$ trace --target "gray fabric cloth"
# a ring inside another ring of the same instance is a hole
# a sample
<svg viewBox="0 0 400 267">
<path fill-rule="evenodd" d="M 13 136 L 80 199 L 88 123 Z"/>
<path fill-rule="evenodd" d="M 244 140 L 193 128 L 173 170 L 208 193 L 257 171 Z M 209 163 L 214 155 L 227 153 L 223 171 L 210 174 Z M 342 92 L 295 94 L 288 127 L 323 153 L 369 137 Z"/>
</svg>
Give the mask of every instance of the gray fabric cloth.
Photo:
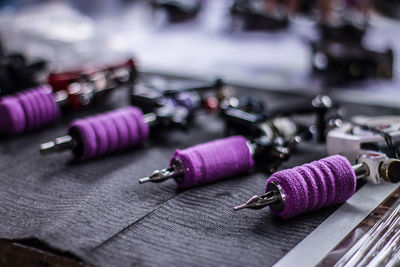
<svg viewBox="0 0 400 267">
<path fill-rule="evenodd" d="M 232 207 L 243 202 L 254 194 L 263 192 L 266 178 L 263 174 L 252 174 L 236 177 L 202 187 L 181 191 L 177 190 L 173 180 L 158 184 L 138 184 L 137 178 L 146 176 L 154 170 L 166 167 L 175 148 L 183 148 L 199 143 L 223 137 L 223 123 L 217 117 L 201 116 L 187 133 L 168 129 L 142 147 L 83 163 L 71 162 L 71 154 L 67 153 L 40 156 L 37 149 L 40 142 L 65 134 L 68 123 L 74 118 L 129 104 L 125 92 L 119 91 L 109 103 L 97 109 L 64 116 L 63 122 L 38 132 L 10 138 L 3 138 L 0 143 L 0 238 L 16 239 L 27 238 L 36 238 L 59 250 L 72 253 L 87 263 L 102 266 L 163 265 L 186 265 L 190 264 L 226 266 L 255 265 L 268 266 L 273 264 L 317 227 L 336 207 L 329 208 L 300 216 L 290 221 L 283 221 L 269 213 L 267 209 L 255 211 L 249 210 L 234 212 Z M 297 151 L 282 167 L 289 167 L 323 157 L 325 153 L 324 145 L 302 144 Z M 258 95 L 273 105 L 294 101 L 295 97 L 269 94 L 257 91 L 242 90 L 241 94 Z M 379 112 L 374 108 L 363 108 L 352 106 L 351 112 L 356 113 L 361 110 L 368 114 Z"/>
</svg>

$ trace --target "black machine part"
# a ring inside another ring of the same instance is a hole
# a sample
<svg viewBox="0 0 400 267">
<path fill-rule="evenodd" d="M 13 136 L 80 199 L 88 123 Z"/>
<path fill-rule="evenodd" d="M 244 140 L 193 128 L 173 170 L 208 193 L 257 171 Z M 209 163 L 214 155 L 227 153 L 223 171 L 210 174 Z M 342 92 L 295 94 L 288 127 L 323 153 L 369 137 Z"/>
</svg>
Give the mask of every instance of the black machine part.
<svg viewBox="0 0 400 267">
<path fill-rule="evenodd" d="M 345 84 L 350 82 L 363 80 L 371 78 L 381 78 L 388 79 L 392 78 L 393 72 L 393 52 L 391 48 L 381 52 L 368 49 L 362 44 L 362 40 L 368 25 L 356 25 L 348 23 L 343 24 L 334 26 L 323 24 L 319 25 L 320 37 L 320 41 L 311 43 L 312 53 L 312 61 L 313 71 L 320 76 L 324 85 L 328 86 Z"/>
<path fill-rule="evenodd" d="M 203 93 L 214 91 L 213 95 L 217 95 L 217 93 L 225 84 L 218 78 L 215 82 L 211 83 L 200 82 L 170 81 L 165 81 L 166 83 L 160 87 L 149 83 L 138 83 L 132 88 L 130 96 L 132 105 L 139 107 L 144 113 L 152 113 L 156 114 L 158 124 L 163 126 L 174 125 L 186 128 L 188 124 L 194 116 L 203 106 L 204 102 Z"/>
<path fill-rule="evenodd" d="M 200 11 L 202 7 L 202 2 L 198 0 L 189 0 L 191 1 L 185 0 L 151 0 L 150 2 L 154 10 L 155 9 L 164 9 L 167 15 L 168 21 L 172 23 L 179 23 L 191 20 L 195 18 Z"/>
<path fill-rule="evenodd" d="M 275 31 L 285 29 L 289 26 L 289 21 L 287 17 L 281 14 L 274 12 L 268 12 L 265 10 L 263 1 L 257 0 L 235 0 L 231 6 L 230 11 L 233 21 L 233 25 L 235 24 L 236 20 L 241 19 L 243 23 L 243 30 L 250 31 L 264 30 L 271 31 Z"/>
<path fill-rule="evenodd" d="M 8 54 L 9 55 L 1 54 L 0 57 L 0 96 L 14 93 L 38 85 L 38 74 L 44 70 L 46 66 L 46 62 L 43 60 L 39 60 L 32 62 L 28 62 L 24 55 L 18 53 Z"/>
</svg>

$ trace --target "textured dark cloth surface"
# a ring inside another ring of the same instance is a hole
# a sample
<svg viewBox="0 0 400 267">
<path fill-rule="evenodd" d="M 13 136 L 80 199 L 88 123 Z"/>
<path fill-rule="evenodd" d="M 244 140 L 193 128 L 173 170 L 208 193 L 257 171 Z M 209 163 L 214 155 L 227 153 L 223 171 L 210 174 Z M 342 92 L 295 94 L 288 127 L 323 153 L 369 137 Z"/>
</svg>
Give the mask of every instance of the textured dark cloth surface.
<svg viewBox="0 0 400 267">
<path fill-rule="evenodd" d="M 187 190 L 178 190 L 173 180 L 158 184 L 139 185 L 137 178 L 149 175 L 153 170 L 168 167 L 169 160 L 176 148 L 182 149 L 192 145 L 223 137 L 223 124 L 217 117 L 201 116 L 187 133 L 167 130 L 142 147 L 83 163 L 73 163 L 70 152 L 40 157 L 38 150 L 39 143 L 66 133 L 68 123 L 75 118 L 107 110 L 128 104 L 125 92 L 120 91 L 111 99 L 110 103 L 94 110 L 64 116 L 63 122 L 41 131 L 11 138 L 3 138 L 0 143 L 0 238 L 18 239 L 25 238 L 36 238 L 59 250 L 73 253 L 88 263 L 101 266 L 164 265 L 227 265 L 231 266 L 250 265 L 268 266 L 276 262 L 320 224 L 336 208 L 333 207 L 303 215 L 288 221 L 284 221 L 273 215 L 267 209 L 255 211 L 249 210 L 234 212 L 232 206 L 242 203 L 254 194 L 263 193 L 266 177 L 262 174 L 246 175 Z M 294 155 L 282 167 L 290 167 L 326 156 L 324 145 L 302 144 Z M 244 90 L 240 93 L 259 95 L 267 102 L 277 106 L 288 101 L 296 102 L 294 97 L 268 94 L 263 92 Z M 361 112 L 367 114 L 391 112 L 381 109 L 351 106 L 352 113 Z"/>
</svg>

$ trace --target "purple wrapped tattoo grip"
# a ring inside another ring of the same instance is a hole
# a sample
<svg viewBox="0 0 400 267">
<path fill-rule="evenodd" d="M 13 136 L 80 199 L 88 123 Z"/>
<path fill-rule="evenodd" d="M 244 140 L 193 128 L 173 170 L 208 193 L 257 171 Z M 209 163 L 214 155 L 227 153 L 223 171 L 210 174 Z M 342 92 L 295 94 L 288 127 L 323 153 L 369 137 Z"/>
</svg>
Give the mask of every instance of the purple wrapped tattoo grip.
<svg viewBox="0 0 400 267">
<path fill-rule="evenodd" d="M 184 170 L 184 179 L 182 180 L 177 179 L 178 187 L 186 188 L 209 183 L 231 176 L 245 172 L 252 168 L 254 164 L 246 139 L 241 136 L 235 136 L 226 138 L 198 145 L 182 150 L 176 150 L 171 159 L 171 165 L 176 159 L 182 163 Z"/>
<path fill-rule="evenodd" d="M 144 121 L 142 111 L 135 107 L 127 107 L 98 115 L 93 116 L 82 119 L 75 120 L 70 126 L 69 134 L 73 136 L 73 132 L 77 132 L 80 136 L 83 147 L 79 154 L 75 154 L 78 159 L 82 160 L 86 160 L 97 157 L 137 145 L 142 143 L 148 138 L 149 132 L 149 127 Z"/>
<path fill-rule="evenodd" d="M 270 208 L 273 213 L 285 219 L 291 218 L 302 213 L 318 209 L 322 207 L 328 206 L 345 202 L 348 199 L 355 193 L 356 185 L 356 176 L 349 161 L 345 158 L 339 155 L 335 155 L 290 169 L 280 171 L 275 173 L 268 179 L 265 192 L 267 192 L 268 184 L 272 182 L 279 185 L 285 195 L 285 205 L 283 210 L 280 211 Z"/>
<path fill-rule="evenodd" d="M 39 87 L 33 88 L 11 96 L 5 96 L 0 99 L 0 134 L 17 134 L 26 131 L 31 131 L 42 127 L 58 120 L 60 116 L 60 109 L 56 102 L 51 89 L 49 86 L 44 85 Z"/>
</svg>

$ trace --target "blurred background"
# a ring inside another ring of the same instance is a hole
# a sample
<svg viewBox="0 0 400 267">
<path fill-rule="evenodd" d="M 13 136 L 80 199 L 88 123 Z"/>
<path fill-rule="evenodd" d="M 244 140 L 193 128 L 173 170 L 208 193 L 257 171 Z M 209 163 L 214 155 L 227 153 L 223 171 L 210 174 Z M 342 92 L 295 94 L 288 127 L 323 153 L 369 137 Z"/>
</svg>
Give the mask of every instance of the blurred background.
<svg viewBox="0 0 400 267">
<path fill-rule="evenodd" d="M 400 85 L 400 68 L 398 55 L 400 44 L 400 1 L 392 0 L 369 1 L 363 0 L 336 1 L 332 0 L 292 0 L 288 1 L 272 0 L 123 0 L 116 1 L 101 0 L 0 0 L 0 36 L 3 71 L 10 71 L 10 55 L 20 54 L 31 78 L 39 83 L 46 80 L 48 73 L 67 71 L 95 64 L 107 64 L 133 57 L 137 60 L 139 72 L 163 74 L 202 80 L 211 80 L 219 77 L 234 85 L 308 95 L 324 92 L 341 101 L 395 107 L 400 107 L 399 89 Z M 1 74 L 3 80 L 9 82 L 6 74 Z M 20 58 L 11 64 L 22 64 Z"/>
</svg>

